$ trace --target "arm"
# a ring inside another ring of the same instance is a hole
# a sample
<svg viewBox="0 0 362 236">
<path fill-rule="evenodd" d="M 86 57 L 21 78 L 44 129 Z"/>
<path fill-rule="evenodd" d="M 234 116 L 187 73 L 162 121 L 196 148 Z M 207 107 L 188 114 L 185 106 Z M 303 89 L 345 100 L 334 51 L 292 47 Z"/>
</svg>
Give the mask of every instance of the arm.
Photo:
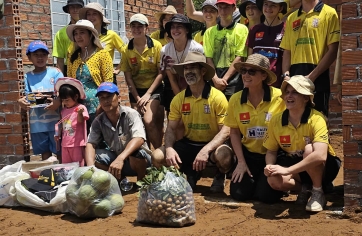
<svg viewBox="0 0 362 236">
<path fill-rule="evenodd" d="M 124 73 L 126 82 L 128 86 L 129 90 L 134 98 L 135 98 L 137 102 L 140 98 L 134 83 L 132 77 L 132 73 L 129 71 L 125 71 Z"/>
<path fill-rule="evenodd" d="M 182 163 L 177 153 L 173 148 L 173 146 L 176 140 L 176 131 L 178 124 L 180 120 L 169 120 L 169 122 L 168 122 L 165 134 L 165 141 L 166 159 L 166 163 L 169 165 L 176 166 L 174 167 L 178 168 L 178 163 Z"/>
<path fill-rule="evenodd" d="M 63 74 L 64 72 L 64 58 L 58 58 L 57 56 L 57 68 L 62 71 Z"/>
<path fill-rule="evenodd" d="M 277 151 L 275 151 L 267 150 L 265 158 L 266 166 L 264 169 L 264 175 L 268 177 L 272 174 L 272 172 L 270 168 L 270 167 L 276 163 L 277 159 Z"/>
<path fill-rule="evenodd" d="M 234 64 L 238 62 L 242 62 L 242 57 L 238 56 L 233 60 L 233 61 L 228 70 L 222 79 L 226 81 L 226 82 L 236 73 L 237 73 L 236 69 L 234 68 Z"/>
<path fill-rule="evenodd" d="M 95 164 L 95 149 L 96 145 L 91 143 L 87 143 L 86 145 L 85 152 L 85 162 L 87 166 L 91 166 Z"/>
<path fill-rule="evenodd" d="M 159 87 L 162 82 L 163 78 L 163 75 L 161 71 L 160 72 L 154 81 L 148 89 L 146 93 L 138 100 L 137 104 L 140 108 L 141 107 L 145 106 L 150 99 L 151 96 L 154 91 Z"/>
<path fill-rule="evenodd" d="M 78 123 L 82 123 L 86 120 L 85 119 L 83 115 L 84 109 L 83 108 L 79 108 L 77 112 L 77 121 Z"/>
<path fill-rule="evenodd" d="M 203 13 L 200 11 L 196 11 L 192 0 L 186 0 L 186 14 L 189 18 L 200 22 L 203 23 L 205 22 L 203 17 Z"/>
<path fill-rule="evenodd" d="M 328 49 L 327 53 L 326 53 L 318 64 L 316 68 L 308 75 L 306 76 L 314 82 L 320 75 L 328 69 L 335 60 L 337 56 L 338 48 L 339 43 L 337 42 L 329 45 L 328 44 Z M 284 63 L 284 58 L 283 61 Z"/>
<path fill-rule="evenodd" d="M 212 79 L 214 86 L 221 91 L 222 91 L 226 88 L 227 84 L 227 81 L 226 81 L 222 79 L 218 78 L 217 74 L 215 73 L 214 77 Z M 206 60 L 207 64 L 211 65 L 214 69 L 215 67 L 215 66 L 213 62 L 213 59 L 207 57 Z"/>
<path fill-rule="evenodd" d="M 283 54 L 282 65 L 282 71 L 284 75 L 286 73 L 289 74 L 289 70 L 291 65 L 291 51 L 289 50 L 284 50 Z"/>
<path fill-rule="evenodd" d="M 169 79 L 173 92 L 175 95 L 179 93 L 181 90 L 178 85 L 177 79 L 176 75 L 172 73 L 170 69 L 166 69 L 166 73 Z"/>
</svg>

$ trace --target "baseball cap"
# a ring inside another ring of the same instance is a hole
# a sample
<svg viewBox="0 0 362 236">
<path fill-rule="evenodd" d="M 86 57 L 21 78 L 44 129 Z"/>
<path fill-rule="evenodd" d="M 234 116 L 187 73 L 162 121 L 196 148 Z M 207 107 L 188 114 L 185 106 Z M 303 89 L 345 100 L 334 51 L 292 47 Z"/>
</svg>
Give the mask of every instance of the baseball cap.
<svg viewBox="0 0 362 236">
<path fill-rule="evenodd" d="M 220 3 L 223 3 L 231 5 L 236 5 L 236 0 L 217 0 L 216 5 Z"/>
<path fill-rule="evenodd" d="M 38 41 L 34 41 L 30 43 L 26 51 L 26 55 L 28 55 L 28 54 L 36 51 L 40 49 L 41 49 L 45 50 L 49 55 L 49 50 L 45 43 L 41 41 L 37 40 Z"/>
<path fill-rule="evenodd" d="M 54 169 L 50 168 L 51 169 L 46 169 L 40 172 L 40 174 L 38 178 L 33 178 L 25 179 L 21 181 L 22 185 L 28 189 L 29 191 L 34 192 L 45 191 L 53 189 L 56 186 L 60 184 L 64 181 L 65 181 L 59 174 L 54 171 Z"/>
<path fill-rule="evenodd" d="M 149 25 L 149 22 L 146 16 L 142 14 L 138 13 L 139 14 L 134 14 L 130 19 L 130 23 L 134 22 L 138 22 L 144 25 Z"/>
<path fill-rule="evenodd" d="M 217 10 L 218 10 L 218 9 L 216 5 L 216 0 L 205 0 L 202 5 L 201 8 L 202 9 L 207 6 L 210 6 Z"/>
<path fill-rule="evenodd" d="M 97 97 L 100 92 L 116 93 L 119 94 L 119 90 L 117 86 L 117 85 L 113 84 L 115 83 L 109 82 L 104 82 L 102 83 L 101 83 L 97 90 L 97 92 L 95 96 Z"/>
</svg>

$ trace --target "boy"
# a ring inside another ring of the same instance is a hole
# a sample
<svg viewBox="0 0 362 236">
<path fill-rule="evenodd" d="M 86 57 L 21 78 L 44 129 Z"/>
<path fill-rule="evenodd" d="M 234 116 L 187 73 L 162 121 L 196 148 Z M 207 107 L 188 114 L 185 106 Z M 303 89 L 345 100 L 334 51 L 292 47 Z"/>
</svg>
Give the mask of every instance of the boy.
<svg viewBox="0 0 362 236">
<path fill-rule="evenodd" d="M 53 153 L 57 153 L 54 139 L 55 129 L 55 125 L 60 117 L 59 112 L 57 109 L 59 106 L 53 104 L 43 107 L 31 107 L 26 95 L 18 100 L 18 102 L 22 109 L 29 110 L 30 132 L 33 149 L 34 154 L 41 154 L 43 160 L 49 158 Z M 26 54 L 35 67 L 33 71 L 26 73 L 24 77 L 25 94 L 34 93 L 38 93 L 36 95 L 37 101 L 39 97 L 44 98 L 49 101 L 52 101 L 50 97 L 41 93 L 54 93 L 54 84 L 56 83 L 57 79 L 63 77 L 62 72 L 56 68 L 46 66 L 49 53 L 47 46 L 42 41 L 32 41 L 27 49 Z"/>
</svg>

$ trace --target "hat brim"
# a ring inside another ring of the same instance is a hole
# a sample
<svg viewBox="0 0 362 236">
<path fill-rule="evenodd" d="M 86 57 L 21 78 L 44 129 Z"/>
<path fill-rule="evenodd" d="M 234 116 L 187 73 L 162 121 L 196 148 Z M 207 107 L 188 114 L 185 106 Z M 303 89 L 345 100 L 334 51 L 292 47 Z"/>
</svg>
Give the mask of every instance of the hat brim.
<svg viewBox="0 0 362 236">
<path fill-rule="evenodd" d="M 282 1 L 283 2 L 276 1 L 276 2 L 272 0 L 267 0 L 273 2 L 277 4 L 281 4 L 283 8 L 284 9 L 280 12 L 283 16 L 284 15 L 287 13 L 288 6 L 286 2 Z M 263 6 L 264 0 L 256 0 L 256 4 L 259 10 L 263 11 L 262 8 L 263 10 Z"/>
<path fill-rule="evenodd" d="M 74 38 L 73 33 L 76 28 L 83 28 L 87 29 L 91 31 L 94 37 L 94 43 L 98 48 L 103 49 L 103 47 L 99 39 L 98 31 L 96 29 L 86 26 L 73 24 L 68 26 L 67 27 L 66 32 L 69 38 L 72 42 L 75 42 Z"/>
<path fill-rule="evenodd" d="M 141 20 L 132 20 L 134 21 L 130 22 L 130 24 L 134 22 L 137 22 L 143 25 L 148 25 L 148 22 Z"/>
<path fill-rule="evenodd" d="M 270 85 L 277 81 L 277 77 L 275 73 L 268 69 L 266 69 L 262 67 L 257 65 L 244 62 L 238 62 L 234 64 L 234 68 L 238 71 L 240 71 L 241 68 L 247 66 L 253 67 L 263 71 L 266 73 L 267 73 L 267 78 L 265 82 L 269 85 Z"/>
<path fill-rule="evenodd" d="M 198 63 L 199 64 L 205 68 L 206 68 L 206 72 L 203 78 L 204 80 L 209 81 L 215 76 L 215 69 L 210 65 L 204 62 L 194 61 L 187 61 L 187 62 L 176 64 L 172 67 L 176 72 L 179 76 L 184 77 L 184 66 L 188 64 Z"/>
<path fill-rule="evenodd" d="M 32 192 L 45 191 L 49 190 L 53 188 L 54 187 L 49 185 L 38 183 L 38 179 L 32 178 L 28 179 L 25 179 L 21 181 L 22 185 L 24 185 L 28 190 Z"/>
<path fill-rule="evenodd" d="M 188 39 L 192 39 L 192 25 L 191 23 L 187 23 L 175 21 L 169 22 L 167 22 L 165 26 L 165 30 L 168 35 L 168 37 L 172 39 L 171 31 L 171 27 L 172 23 L 179 23 L 184 24 L 188 31 L 187 37 Z"/>
<path fill-rule="evenodd" d="M 89 7 L 85 7 L 87 6 L 83 7 L 83 8 L 79 10 L 79 19 L 86 19 L 86 13 L 89 9 L 94 10 L 100 13 L 101 14 L 103 23 L 108 24 L 112 23 L 107 19 L 105 17 L 102 12 L 101 12 L 97 9 Z"/>
<path fill-rule="evenodd" d="M 281 89 L 280 87 L 282 94 L 282 98 L 284 98 L 285 92 L 287 85 L 289 85 L 293 87 L 297 92 L 303 95 L 305 95 L 309 96 L 310 100 L 311 103 L 314 108 L 315 104 L 313 100 L 314 98 L 314 94 L 307 90 L 304 90 L 298 89 L 297 83 L 296 85 L 293 81 L 285 80 L 282 82 Z"/>
<path fill-rule="evenodd" d="M 56 83 L 55 86 L 55 90 L 58 91 L 62 85 L 67 84 L 71 85 L 78 89 L 78 90 L 80 94 L 80 99 L 86 99 L 85 91 L 83 86 L 81 82 L 78 80 L 66 77 L 62 78 L 59 78 Z"/>
</svg>

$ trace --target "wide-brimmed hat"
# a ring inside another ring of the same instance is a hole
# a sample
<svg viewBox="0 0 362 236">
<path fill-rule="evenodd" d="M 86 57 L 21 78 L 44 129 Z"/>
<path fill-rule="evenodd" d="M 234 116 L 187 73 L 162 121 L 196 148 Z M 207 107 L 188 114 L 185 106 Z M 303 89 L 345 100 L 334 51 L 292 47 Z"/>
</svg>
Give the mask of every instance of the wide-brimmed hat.
<svg viewBox="0 0 362 236">
<path fill-rule="evenodd" d="M 149 23 L 148 19 L 145 15 L 138 13 L 139 14 L 134 14 L 130 19 L 130 25 L 133 22 L 139 22 L 141 24 L 145 25 L 149 25 Z"/>
<path fill-rule="evenodd" d="M 208 81 L 212 79 L 214 77 L 215 73 L 215 69 L 210 65 L 206 63 L 206 57 L 202 53 L 194 51 L 192 51 L 187 54 L 185 59 L 183 63 L 175 64 L 174 63 L 173 68 L 177 73 L 179 75 L 182 77 L 184 77 L 184 66 L 188 64 L 197 63 L 206 68 L 206 72 L 203 78 L 204 80 Z"/>
<path fill-rule="evenodd" d="M 245 18 L 247 18 L 246 13 L 246 8 L 249 3 L 251 3 L 256 4 L 256 5 L 260 11 L 262 11 L 262 7 L 261 9 L 256 2 L 256 0 L 244 0 L 242 4 L 240 4 L 239 9 L 241 15 Z"/>
<path fill-rule="evenodd" d="M 192 26 L 190 22 L 188 17 L 182 14 L 175 14 L 171 19 L 170 21 L 166 23 L 165 28 L 166 31 L 168 35 L 168 37 L 172 38 L 171 31 L 171 27 L 172 23 L 180 23 L 184 25 L 188 30 L 187 38 L 190 39 L 192 39 Z"/>
<path fill-rule="evenodd" d="M 80 95 L 80 99 L 84 99 L 86 98 L 85 91 L 83 85 L 79 80 L 69 77 L 63 77 L 58 79 L 55 85 L 55 92 L 58 92 L 61 86 L 67 84 L 67 85 L 71 85 L 73 86 L 79 91 Z"/>
<path fill-rule="evenodd" d="M 274 72 L 273 73 L 270 69 L 270 62 L 268 58 L 260 54 L 255 53 L 248 56 L 246 62 L 238 62 L 234 64 L 234 68 L 238 71 L 240 71 L 241 68 L 246 66 L 250 66 L 256 68 L 265 72 L 266 74 L 267 72 L 267 79 L 264 81 L 269 85 L 274 83 L 277 79 L 277 77 Z"/>
<path fill-rule="evenodd" d="M 82 19 L 86 19 L 86 12 L 90 9 L 94 10 L 98 12 L 102 15 L 103 19 L 102 21 L 106 24 L 110 24 L 110 22 L 109 20 L 105 18 L 104 11 L 104 9 L 102 5 L 96 2 L 90 2 L 92 3 L 88 3 L 84 8 L 80 9 L 79 14 L 79 18 Z"/>
<path fill-rule="evenodd" d="M 283 10 L 281 12 L 283 15 L 287 13 L 287 9 L 288 7 L 287 3 L 283 0 L 267 0 L 268 1 L 279 4 L 283 7 Z M 265 0 L 256 0 L 256 4 L 258 8 L 262 11 L 264 2 Z"/>
<path fill-rule="evenodd" d="M 210 6 L 217 10 L 218 10 L 218 8 L 216 4 L 216 0 L 205 0 L 202 5 L 201 8 L 202 9 L 207 6 Z"/>
<path fill-rule="evenodd" d="M 308 78 L 304 76 L 300 75 L 294 75 L 296 76 L 292 76 L 289 80 L 285 80 L 283 81 L 281 86 L 282 96 L 284 96 L 286 88 L 288 84 L 294 88 L 297 92 L 304 95 L 308 95 L 310 99 L 310 101 L 313 107 L 315 105 L 313 101 L 314 97 L 314 93 L 315 87 L 314 83 Z"/>
<path fill-rule="evenodd" d="M 77 21 L 76 24 L 72 24 L 68 26 L 67 25 L 66 32 L 69 38 L 72 42 L 75 42 L 73 34 L 74 30 L 78 28 L 84 28 L 91 31 L 94 37 L 94 43 L 97 47 L 102 49 L 103 47 L 99 39 L 99 36 L 97 31 L 94 27 L 94 25 L 90 21 L 84 19 Z"/>
<path fill-rule="evenodd" d="M 177 12 L 177 11 L 174 6 L 170 5 L 168 5 L 163 11 L 155 13 L 155 19 L 156 17 L 157 21 L 160 21 L 161 16 L 167 14 L 173 15 L 178 13 Z"/>
<path fill-rule="evenodd" d="M 79 6 L 84 7 L 84 1 L 82 0 L 68 0 L 67 3 L 68 4 L 62 7 L 62 8 L 65 13 L 69 13 L 68 6 L 71 5 L 81 5 Z"/>
</svg>

